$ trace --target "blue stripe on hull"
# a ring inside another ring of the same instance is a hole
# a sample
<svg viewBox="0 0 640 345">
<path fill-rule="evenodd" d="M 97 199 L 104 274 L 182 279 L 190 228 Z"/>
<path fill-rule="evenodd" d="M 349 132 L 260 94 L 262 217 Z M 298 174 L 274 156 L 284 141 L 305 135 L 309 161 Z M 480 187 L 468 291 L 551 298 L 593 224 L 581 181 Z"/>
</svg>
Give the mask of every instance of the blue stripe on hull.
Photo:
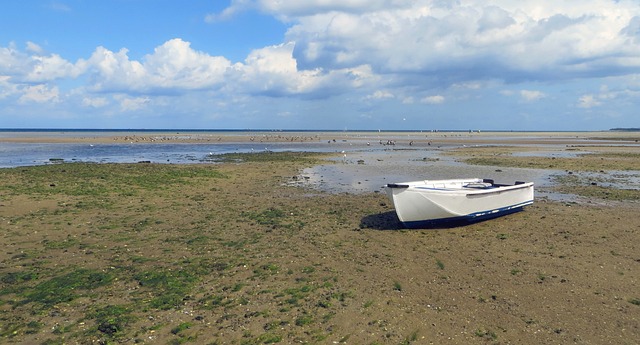
<svg viewBox="0 0 640 345">
<path fill-rule="evenodd" d="M 534 201 L 530 201 L 521 204 L 495 210 L 476 213 L 458 217 L 444 218 L 418 221 L 402 222 L 403 225 L 407 228 L 413 229 L 430 228 L 441 228 L 461 226 L 502 216 L 522 211 L 524 206 L 531 205 Z"/>
</svg>

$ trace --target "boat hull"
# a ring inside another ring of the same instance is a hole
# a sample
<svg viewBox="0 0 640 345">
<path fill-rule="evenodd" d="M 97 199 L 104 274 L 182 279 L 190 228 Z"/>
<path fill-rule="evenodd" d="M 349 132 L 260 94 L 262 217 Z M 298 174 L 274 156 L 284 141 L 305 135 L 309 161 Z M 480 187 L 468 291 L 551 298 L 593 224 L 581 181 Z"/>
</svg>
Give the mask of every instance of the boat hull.
<svg viewBox="0 0 640 345">
<path fill-rule="evenodd" d="M 520 211 L 526 206 L 533 203 L 534 191 L 532 182 L 525 183 L 519 182 L 514 185 L 494 185 L 492 180 L 470 179 L 426 181 L 419 181 L 391 184 L 386 186 L 387 193 L 393 203 L 398 217 L 406 228 L 422 228 L 455 223 L 476 222 Z"/>
</svg>

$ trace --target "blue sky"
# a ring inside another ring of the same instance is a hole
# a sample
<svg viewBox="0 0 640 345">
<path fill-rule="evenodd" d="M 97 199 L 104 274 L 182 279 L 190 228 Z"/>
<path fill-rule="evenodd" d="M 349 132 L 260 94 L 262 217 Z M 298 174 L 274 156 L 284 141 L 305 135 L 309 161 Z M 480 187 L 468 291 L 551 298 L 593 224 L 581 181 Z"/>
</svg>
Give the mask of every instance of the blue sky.
<svg viewBox="0 0 640 345">
<path fill-rule="evenodd" d="M 570 1 L 544 0 L 304 0 L 200 0 L 180 1 L 158 0 L 20 0 L 0 4 L 0 128 L 190 128 L 231 129 L 368 129 L 594 130 L 640 126 L 640 3 L 636 0 L 596 0 Z"/>
</svg>

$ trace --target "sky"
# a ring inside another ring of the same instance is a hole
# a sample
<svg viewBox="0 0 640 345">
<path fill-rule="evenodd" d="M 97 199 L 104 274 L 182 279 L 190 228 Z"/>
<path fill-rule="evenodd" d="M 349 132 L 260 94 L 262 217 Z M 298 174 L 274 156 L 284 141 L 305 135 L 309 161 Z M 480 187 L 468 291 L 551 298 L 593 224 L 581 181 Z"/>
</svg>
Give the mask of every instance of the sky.
<svg viewBox="0 0 640 345">
<path fill-rule="evenodd" d="M 640 0 L 283 0 L 19 0 L 0 3 L 0 128 L 198 129 L 349 130 L 604 130 L 623 127 L 640 127 Z"/>
</svg>

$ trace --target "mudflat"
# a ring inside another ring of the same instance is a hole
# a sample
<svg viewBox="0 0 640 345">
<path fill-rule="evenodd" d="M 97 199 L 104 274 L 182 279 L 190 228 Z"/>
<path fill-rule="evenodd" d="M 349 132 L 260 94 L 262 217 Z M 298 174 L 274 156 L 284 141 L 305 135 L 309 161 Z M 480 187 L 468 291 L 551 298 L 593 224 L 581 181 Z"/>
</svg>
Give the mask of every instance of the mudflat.
<svg viewBox="0 0 640 345">
<path fill-rule="evenodd" d="M 380 193 L 327 193 L 307 187 L 299 174 L 303 168 L 322 163 L 328 154 L 287 152 L 226 155 L 220 163 L 191 165 L 68 163 L 0 170 L 0 245 L 0 339 L 6 343 L 52 344 L 119 343 L 268 344 L 274 343 L 417 344 L 519 343 L 634 344 L 640 337 L 640 246 L 639 190 L 592 180 L 579 172 L 636 171 L 639 153 L 633 137 L 589 147 L 589 154 L 551 157 L 526 156 L 514 153 L 539 151 L 538 142 L 519 141 L 517 145 L 462 147 L 447 153 L 466 163 L 505 167 L 520 166 L 565 171 L 555 186 L 559 192 L 579 194 L 575 201 L 556 202 L 543 197 L 520 213 L 456 228 L 413 230 L 402 229 L 386 196 Z M 553 151 L 581 150 L 581 141 L 569 144 L 555 137 Z"/>
</svg>

